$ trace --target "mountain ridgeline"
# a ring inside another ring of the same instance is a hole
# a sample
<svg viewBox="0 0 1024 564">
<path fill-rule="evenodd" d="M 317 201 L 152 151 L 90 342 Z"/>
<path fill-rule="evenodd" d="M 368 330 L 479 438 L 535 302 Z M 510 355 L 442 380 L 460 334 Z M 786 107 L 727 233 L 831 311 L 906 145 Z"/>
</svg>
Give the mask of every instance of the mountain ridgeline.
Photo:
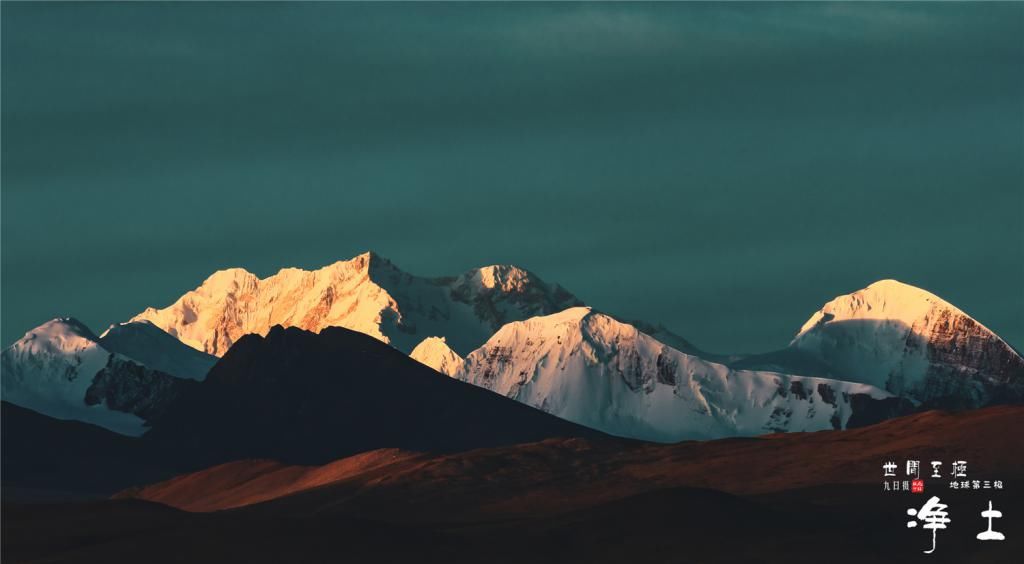
<svg viewBox="0 0 1024 564">
<path fill-rule="evenodd" d="M 517 434 L 484 412 L 532 414 L 517 402 L 574 423 L 616 436 L 661 442 L 854 427 L 932 406 L 961 409 L 1024 401 L 1024 360 L 1017 351 L 969 315 L 927 291 L 888 279 L 828 302 L 801 327 L 787 349 L 757 355 L 711 355 L 660 325 L 624 321 L 587 307 L 568 291 L 516 266 L 498 265 L 477 268 L 455 277 L 427 278 L 411 275 L 372 252 L 313 271 L 289 268 L 263 279 L 239 268 L 219 271 L 164 309 L 149 308 L 98 337 L 73 318 L 56 319 L 35 329 L 3 351 L 3 399 L 54 417 L 90 422 L 129 436 L 147 433 L 205 457 L 221 448 L 240 456 L 282 456 L 298 461 L 383 446 L 446 449 L 523 437 L 543 438 L 548 430 L 579 432 L 579 427 L 535 422 L 544 432 Z M 489 435 L 476 436 L 480 426 L 454 414 L 455 406 L 489 422 Z M 443 430 L 452 435 L 447 443 L 432 444 L 424 433 Z M 424 409 L 445 416 L 427 426 Z M 380 419 L 362 409 L 379 401 Z M 433 383 L 416 382 L 413 373 Z"/>
<path fill-rule="evenodd" d="M 775 432 L 838 429 L 871 423 L 909 410 L 909 405 L 876 386 L 822 378 L 737 370 L 678 351 L 629 325 L 582 306 L 544 317 L 508 324 L 464 360 L 455 377 L 564 418 L 615 435 L 662 442 L 753 435 Z"/>
<path fill-rule="evenodd" d="M 553 313 L 583 303 L 560 286 L 547 284 L 532 273 L 516 267 L 497 265 L 473 269 L 457 277 L 423 278 L 407 274 L 379 255 L 369 252 L 347 261 L 340 261 L 315 271 L 287 268 L 264 280 L 240 268 L 217 271 L 198 287 L 164 309 L 148 309 L 132 319 L 148 321 L 196 349 L 221 357 L 236 340 L 247 334 L 266 334 L 275 324 L 317 332 L 329 327 L 344 327 L 370 335 L 408 354 L 426 336 L 444 336 L 449 346 L 461 355 L 469 353 L 507 322 Z"/>
</svg>

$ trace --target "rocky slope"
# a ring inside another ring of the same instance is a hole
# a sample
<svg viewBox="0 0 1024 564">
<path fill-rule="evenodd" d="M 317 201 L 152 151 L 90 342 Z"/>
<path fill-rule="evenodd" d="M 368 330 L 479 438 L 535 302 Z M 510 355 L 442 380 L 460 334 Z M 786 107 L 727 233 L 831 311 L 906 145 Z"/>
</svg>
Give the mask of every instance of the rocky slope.
<svg viewBox="0 0 1024 564">
<path fill-rule="evenodd" d="M 888 393 L 869 385 L 765 372 L 739 371 L 677 351 L 633 327 L 582 306 L 551 315 L 508 324 L 491 337 L 484 346 L 468 355 L 456 377 L 577 423 L 618 436 L 666 442 L 688 439 L 706 439 L 784 431 L 809 431 L 844 428 L 865 420 L 873 406 L 899 407 Z"/>
<path fill-rule="evenodd" d="M 95 375 L 91 384 L 85 393 L 84 400 L 86 405 L 102 405 L 113 410 L 135 415 L 149 421 L 163 414 L 173 402 L 183 395 L 186 389 L 197 384 L 192 380 L 180 379 L 139 364 L 118 354 L 111 354 L 105 367 Z"/>
<path fill-rule="evenodd" d="M 346 261 L 341 261 L 312 272 L 289 267 L 265 279 L 239 268 L 219 271 L 168 307 L 161 309 L 148 308 L 132 321 L 148 321 L 192 347 L 221 357 L 239 337 L 249 333 L 264 335 L 276 324 L 316 332 L 333 326 L 351 329 L 374 337 L 408 353 L 427 336 L 445 336 L 448 346 L 462 355 L 482 344 L 493 332 L 506 322 L 552 313 L 581 302 L 559 286 L 547 284 L 533 274 L 513 266 L 490 266 L 472 270 L 458 277 L 431 279 L 409 275 L 378 255 L 368 252 Z"/>
</svg>

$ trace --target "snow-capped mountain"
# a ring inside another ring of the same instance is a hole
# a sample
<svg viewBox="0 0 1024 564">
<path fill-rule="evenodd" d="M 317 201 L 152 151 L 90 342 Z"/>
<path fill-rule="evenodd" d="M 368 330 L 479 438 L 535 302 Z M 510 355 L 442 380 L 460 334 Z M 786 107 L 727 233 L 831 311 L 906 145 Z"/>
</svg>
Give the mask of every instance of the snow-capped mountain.
<svg viewBox="0 0 1024 564">
<path fill-rule="evenodd" d="M 166 309 L 148 309 L 131 321 L 112 326 L 100 338 L 72 318 L 55 319 L 33 330 L 2 352 L 2 398 L 54 417 L 92 422 L 124 434 L 138 434 L 189 386 L 207 374 L 219 356 L 246 333 L 266 334 L 275 324 L 317 332 L 333 326 L 352 329 L 389 344 L 439 372 L 485 388 L 569 420 L 620 436 L 667 441 L 847 427 L 897 414 L 912 402 L 927 407 L 970 407 L 1024 399 L 1024 358 L 1004 341 L 958 309 L 924 290 L 887 279 L 833 300 L 812 316 L 785 350 L 742 358 L 708 355 L 661 326 L 625 323 L 585 307 L 567 291 L 513 266 L 485 266 L 457 277 L 430 279 L 408 275 L 377 255 L 369 253 L 313 271 L 286 269 L 263 280 L 241 269 L 220 270 Z"/>
<path fill-rule="evenodd" d="M 240 268 L 219 271 L 167 308 L 145 310 L 131 321 L 148 321 L 193 348 L 221 357 L 239 337 L 251 333 L 265 335 L 274 324 L 317 332 L 332 325 L 365 333 L 408 353 L 427 336 L 441 335 L 453 350 L 463 355 L 481 344 L 506 322 L 552 313 L 581 302 L 558 285 L 549 285 L 527 271 L 511 266 L 491 266 L 474 269 L 458 277 L 431 279 L 409 275 L 378 255 L 368 252 L 346 261 L 341 261 L 312 272 L 290 267 L 264 279 Z"/>
<path fill-rule="evenodd" d="M 851 294 L 840 296 L 827 303 L 806 322 L 792 342 L 789 348 L 826 366 L 829 373 L 837 378 L 870 384 L 925 404 L 950 407 L 977 407 L 988 403 L 1024 400 L 1024 360 L 1021 355 L 990 330 L 954 306 L 925 290 L 893 280 L 882 280 Z"/>
<path fill-rule="evenodd" d="M 97 373 L 104 369 L 112 354 L 98 344 L 98 339 L 86 326 L 71 318 L 58 318 L 50 321 L 29 332 L 2 352 L 2 391 L 4 400 L 61 419 L 74 419 L 93 423 L 124 434 L 137 435 L 142 433 L 144 421 L 136 415 L 113 410 L 100 403 L 89 405 L 85 403 L 85 396 Z"/>
<path fill-rule="evenodd" d="M 444 337 L 427 337 L 409 353 L 411 358 L 446 375 L 453 376 L 461 369 L 463 359 L 448 346 Z"/>
<path fill-rule="evenodd" d="M 148 321 L 113 324 L 99 338 L 100 345 L 107 350 L 127 357 L 149 368 L 180 378 L 202 381 L 218 359 L 184 344 Z"/>
<path fill-rule="evenodd" d="M 116 349 L 123 345 L 145 357 L 162 361 L 168 366 L 193 366 L 177 357 L 186 347 L 169 336 L 164 340 L 150 333 L 149 338 L 157 345 L 156 350 L 148 351 L 142 346 L 147 341 L 120 338 L 135 332 L 137 328 L 126 327 L 119 330 L 120 337 L 107 340 L 97 337 L 82 323 L 72 318 L 56 318 L 30 331 L 4 351 L 0 357 L 2 368 L 0 383 L 4 400 L 59 419 L 72 419 L 92 423 L 122 434 L 139 435 L 144 432 L 146 419 L 158 414 L 172 400 L 178 396 L 188 381 L 148 367 L 139 362 L 104 346 L 110 344 Z M 183 357 L 194 361 L 199 351 L 190 351 Z"/>
<path fill-rule="evenodd" d="M 468 355 L 455 377 L 583 425 L 619 436 L 666 442 L 688 439 L 706 439 L 784 431 L 810 431 L 845 427 L 871 404 L 891 401 L 891 394 L 869 385 L 818 378 L 736 370 L 677 351 L 633 327 L 585 307 L 574 307 L 555 314 L 506 324 L 481 347 Z"/>
</svg>

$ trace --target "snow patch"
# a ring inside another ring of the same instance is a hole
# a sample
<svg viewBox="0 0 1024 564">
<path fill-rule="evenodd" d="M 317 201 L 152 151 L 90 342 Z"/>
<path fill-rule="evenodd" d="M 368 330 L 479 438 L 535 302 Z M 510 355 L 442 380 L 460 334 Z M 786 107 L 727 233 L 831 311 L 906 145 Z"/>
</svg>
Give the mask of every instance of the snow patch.
<svg viewBox="0 0 1024 564">
<path fill-rule="evenodd" d="M 411 358 L 439 372 L 449 376 L 455 375 L 461 368 L 463 359 L 448 346 L 444 337 L 427 337 L 409 353 Z"/>
</svg>

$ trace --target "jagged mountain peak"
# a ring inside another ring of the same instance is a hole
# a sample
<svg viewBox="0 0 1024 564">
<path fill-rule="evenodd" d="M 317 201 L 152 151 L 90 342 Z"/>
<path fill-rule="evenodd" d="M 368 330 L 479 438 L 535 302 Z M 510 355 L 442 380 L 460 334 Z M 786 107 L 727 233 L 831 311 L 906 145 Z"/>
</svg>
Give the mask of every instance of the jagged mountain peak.
<svg viewBox="0 0 1024 564">
<path fill-rule="evenodd" d="M 459 283 L 473 286 L 478 290 L 498 290 L 509 293 L 521 292 L 530 285 L 534 276 L 528 271 L 513 265 L 489 265 L 468 271 L 459 277 Z"/>
<path fill-rule="evenodd" d="M 316 269 L 306 269 L 294 267 L 285 267 L 278 270 L 275 274 L 262 278 L 242 267 L 234 267 L 217 270 L 207 277 L 196 290 L 209 292 L 223 290 L 243 290 L 257 284 L 276 279 L 309 276 L 333 278 L 349 275 L 353 273 L 370 273 L 375 270 L 382 269 L 389 271 L 396 270 L 392 262 L 373 251 L 367 251 L 350 259 L 340 260 Z"/>
<path fill-rule="evenodd" d="M 332 271 L 352 271 L 369 273 L 380 268 L 393 269 L 394 265 L 388 259 L 373 251 L 367 251 L 348 259 L 339 260 L 320 269 L 321 272 Z M 302 270 L 300 269 L 284 269 L 287 270 Z"/>
<path fill-rule="evenodd" d="M 243 270 L 221 271 L 165 309 L 149 308 L 131 320 L 148 320 L 193 348 L 221 357 L 236 340 L 248 333 L 265 334 L 274 325 L 293 326 L 316 332 L 335 325 L 368 334 L 407 353 L 429 335 L 446 336 L 448 346 L 461 355 L 481 345 L 492 332 L 507 322 L 556 311 L 581 302 L 559 286 L 546 284 L 536 276 L 515 267 L 495 266 L 472 270 L 456 278 L 424 278 L 405 273 L 387 259 L 372 251 L 311 271 L 288 267 L 263 280 Z"/>
<path fill-rule="evenodd" d="M 452 285 L 454 291 L 464 295 L 498 293 L 510 296 L 529 294 L 545 295 L 553 299 L 566 301 L 568 305 L 582 305 L 582 303 L 558 284 L 547 284 L 531 271 L 514 265 L 506 264 L 495 264 L 472 269 L 456 277 Z"/>
</svg>

